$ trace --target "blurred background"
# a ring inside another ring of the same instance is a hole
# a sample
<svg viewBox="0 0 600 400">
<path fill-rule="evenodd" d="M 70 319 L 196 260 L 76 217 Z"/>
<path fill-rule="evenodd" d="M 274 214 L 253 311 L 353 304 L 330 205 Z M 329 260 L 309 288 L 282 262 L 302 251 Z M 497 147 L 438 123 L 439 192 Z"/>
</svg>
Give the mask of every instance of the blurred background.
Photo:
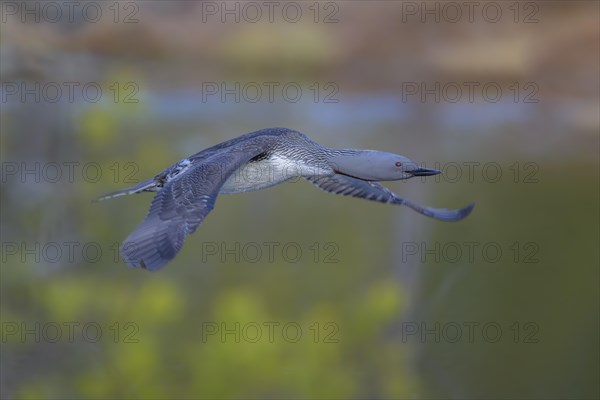
<svg viewBox="0 0 600 400">
<path fill-rule="evenodd" d="M 1 97 L 1 350 L 1 398 L 599 398 L 599 89 L 599 2 L 587 1 L 492 2 L 269 2 L 131 1 L 115 2 L 1 2 L 0 49 Z M 445 173 L 441 176 L 388 183 L 401 196 L 434 207 L 458 208 L 475 201 L 475 212 L 459 223 L 438 222 L 403 208 L 325 194 L 302 179 L 255 193 L 219 197 L 216 207 L 173 262 L 157 273 L 129 268 L 119 259 L 118 245 L 146 215 L 152 195 L 138 195 L 93 205 L 91 199 L 149 178 L 171 164 L 202 149 L 250 131 L 273 126 L 296 128 L 327 147 L 377 149 L 402 154 Z"/>
</svg>

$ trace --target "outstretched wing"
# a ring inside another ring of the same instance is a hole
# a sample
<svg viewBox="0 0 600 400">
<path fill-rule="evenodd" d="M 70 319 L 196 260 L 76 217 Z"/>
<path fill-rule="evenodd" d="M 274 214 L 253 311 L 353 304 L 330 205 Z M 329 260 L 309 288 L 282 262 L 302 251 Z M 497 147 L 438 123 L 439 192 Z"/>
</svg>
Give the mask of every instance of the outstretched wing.
<svg viewBox="0 0 600 400">
<path fill-rule="evenodd" d="M 384 203 L 388 203 L 408 206 L 419 213 L 439 220 L 448 221 L 458 221 L 468 216 L 474 207 L 473 203 L 461 209 L 454 210 L 438 209 L 419 205 L 399 197 L 384 186 L 377 182 L 365 181 L 344 175 L 340 174 L 334 174 L 323 176 L 307 177 L 306 179 L 321 189 L 331 193 L 347 196 L 351 196 Z"/>
<path fill-rule="evenodd" d="M 121 254 L 125 262 L 135 267 L 140 267 L 154 271 L 159 269 L 176 256 L 183 244 L 186 235 L 193 233 L 213 208 L 218 194 L 221 187 L 234 171 L 257 155 L 269 149 L 277 137 L 264 136 L 251 139 L 233 148 L 226 149 L 197 162 L 165 184 L 153 199 L 149 212 L 145 219 L 127 238 L 121 246 Z"/>
</svg>

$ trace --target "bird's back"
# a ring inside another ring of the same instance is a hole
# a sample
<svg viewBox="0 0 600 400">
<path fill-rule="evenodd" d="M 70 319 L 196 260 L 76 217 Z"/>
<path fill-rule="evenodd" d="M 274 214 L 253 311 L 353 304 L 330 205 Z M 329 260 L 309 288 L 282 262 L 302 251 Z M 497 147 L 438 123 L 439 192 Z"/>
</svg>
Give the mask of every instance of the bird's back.
<svg viewBox="0 0 600 400">
<path fill-rule="evenodd" d="M 201 151 L 189 157 L 190 162 L 197 161 L 211 156 L 221 151 L 226 150 L 232 147 L 239 147 L 239 150 L 243 151 L 244 143 L 254 138 L 261 136 L 280 136 L 282 139 L 282 143 L 287 137 L 291 140 L 303 138 L 307 138 L 304 134 L 287 128 L 281 128 L 268 128 L 248 133 L 218 144 Z"/>
</svg>

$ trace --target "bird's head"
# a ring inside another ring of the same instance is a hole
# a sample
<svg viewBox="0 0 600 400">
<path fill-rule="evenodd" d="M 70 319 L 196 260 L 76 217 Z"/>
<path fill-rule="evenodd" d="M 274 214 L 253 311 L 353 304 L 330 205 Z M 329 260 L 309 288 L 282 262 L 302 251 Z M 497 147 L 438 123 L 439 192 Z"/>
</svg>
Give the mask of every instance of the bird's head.
<svg viewBox="0 0 600 400">
<path fill-rule="evenodd" d="M 337 172 L 364 180 L 371 181 L 387 181 L 408 179 L 417 176 L 423 176 L 438 175 L 440 171 L 433 169 L 423 168 L 413 161 L 403 156 L 391 153 L 372 150 L 356 150 L 348 152 L 342 152 L 329 158 L 329 162 L 332 168 Z"/>
</svg>

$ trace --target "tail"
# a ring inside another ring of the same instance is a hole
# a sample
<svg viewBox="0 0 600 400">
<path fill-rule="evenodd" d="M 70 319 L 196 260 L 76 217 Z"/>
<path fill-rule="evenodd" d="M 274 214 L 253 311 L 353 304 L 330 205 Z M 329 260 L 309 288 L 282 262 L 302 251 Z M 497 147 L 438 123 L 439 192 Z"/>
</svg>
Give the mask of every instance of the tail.
<svg viewBox="0 0 600 400">
<path fill-rule="evenodd" d="M 155 191 L 154 188 L 158 187 L 158 183 L 154 179 L 150 179 L 137 185 L 124 189 L 108 193 L 93 200 L 93 202 L 98 202 L 122 196 L 140 193 L 142 192 Z"/>
</svg>

